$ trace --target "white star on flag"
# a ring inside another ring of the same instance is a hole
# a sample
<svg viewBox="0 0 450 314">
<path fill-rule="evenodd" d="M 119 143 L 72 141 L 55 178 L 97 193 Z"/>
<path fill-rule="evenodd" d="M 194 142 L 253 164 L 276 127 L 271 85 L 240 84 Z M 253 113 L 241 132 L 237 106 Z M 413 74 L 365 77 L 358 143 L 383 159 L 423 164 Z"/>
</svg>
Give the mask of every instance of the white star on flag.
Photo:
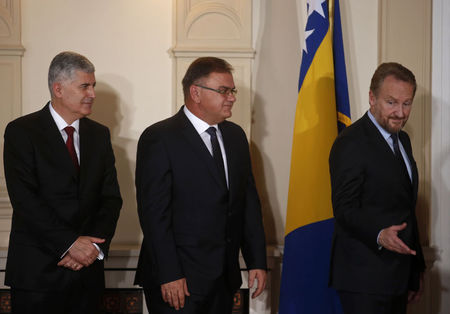
<svg viewBox="0 0 450 314">
<path fill-rule="evenodd" d="M 308 8 L 308 17 L 315 11 L 319 14 L 324 18 L 325 18 L 325 15 L 323 10 L 322 3 L 326 1 L 327 0 L 307 0 Z"/>
<path fill-rule="evenodd" d="M 305 35 L 304 46 L 303 51 L 304 49 L 305 53 L 308 53 L 307 46 L 307 39 L 314 31 L 314 29 L 310 29 L 312 30 L 305 30 Z"/>
</svg>

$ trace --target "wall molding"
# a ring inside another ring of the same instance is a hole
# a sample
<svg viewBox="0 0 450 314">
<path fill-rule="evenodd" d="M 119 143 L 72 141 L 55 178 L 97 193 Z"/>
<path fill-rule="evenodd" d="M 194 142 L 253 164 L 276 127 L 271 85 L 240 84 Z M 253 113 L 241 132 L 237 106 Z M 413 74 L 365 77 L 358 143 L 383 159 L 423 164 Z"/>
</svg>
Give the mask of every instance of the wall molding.
<svg viewBox="0 0 450 314">
<path fill-rule="evenodd" d="M 5 45 L 21 45 L 21 32 L 20 5 L 20 0 L 2 0 L 0 3 L 0 44 Z"/>
<path fill-rule="evenodd" d="M 187 68 L 193 60 L 199 57 L 208 56 L 215 56 L 227 60 L 235 69 L 233 76 L 238 92 L 237 100 L 233 108 L 233 115 L 229 120 L 237 123 L 243 128 L 249 139 L 251 130 L 251 116 L 252 106 L 251 75 L 255 51 L 252 46 L 252 0 L 246 0 L 218 0 L 214 1 L 198 0 L 176 0 L 174 3 L 175 7 L 174 30 L 174 46 L 169 52 L 174 59 L 174 96 L 173 112 L 177 111 L 184 103 L 181 82 Z"/>
<path fill-rule="evenodd" d="M 248 58 L 253 59 L 256 53 L 255 49 L 249 48 L 245 49 L 245 48 L 226 48 L 221 49 L 215 48 L 198 48 L 200 47 L 182 48 L 179 47 L 171 49 L 171 52 L 174 57 L 190 57 L 207 56 L 213 54 L 219 54 L 224 57 L 233 58 Z"/>
<path fill-rule="evenodd" d="M 0 45 L 0 56 L 23 56 L 25 51 L 25 48 L 21 45 Z"/>
<path fill-rule="evenodd" d="M 199 0 L 194 1 L 190 0 L 176 0 L 175 5 L 175 20 L 176 46 L 188 48 L 202 47 L 217 48 L 233 48 L 252 47 L 252 11 L 251 0 L 230 1 L 218 0 L 213 1 Z"/>
</svg>

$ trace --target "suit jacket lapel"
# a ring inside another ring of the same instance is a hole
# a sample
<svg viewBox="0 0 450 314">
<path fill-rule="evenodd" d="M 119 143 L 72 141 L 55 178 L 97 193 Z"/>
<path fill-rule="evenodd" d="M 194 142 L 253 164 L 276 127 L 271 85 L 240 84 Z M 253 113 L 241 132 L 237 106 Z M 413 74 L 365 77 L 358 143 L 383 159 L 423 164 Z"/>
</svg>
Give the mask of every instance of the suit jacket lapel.
<svg viewBox="0 0 450 314">
<path fill-rule="evenodd" d="M 187 140 L 192 148 L 199 157 L 204 163 L 209 171 L 212 175 L 217 183 L 222 187 L 224 186 L 223 180 L 222 180 L 217 167 L 212 156 L 209 151 L 202 139 L 192 124 L 186 116 L 183 111 L 183 106 L 176 115 L 176 117 L 180 124 L 182 134 Z"/>
<path fill-rule="evenodd" d="M 227 168 L 228 176 L 228 188 L 230 192 L 230 200 L 232 197 L 231 193 L 234 181 L 236 177 L 236 168 L 235 170 L 236 161 L 235 154 L 238 150 L 233 147 L 233 142 L 226 123 L 223 122 L 218 125 L 221 132 L 224 146 L 225 150 Z"/>
<path fill-rule="evenodd" d="M 80 139 L 80 158 L 79 163 L 80 167 L 79 172 L 80 181 L 80 185 L 82 185 L 84 181 L 87 177 L 87 167 L 90 163 L 90 159 L 96 153 L 92 151 L 95 149 L 94 139 L 89 131 L 89 126 L 86 122 L 85 118 L 80 119 L 79 129 L 80 135 L 79 133 Z"/>
<path fill-rule="evenodd" d="M 46 103 L 48 104 L 41 110 L 40 114 L 42 129 L 44 136 L 48 143 L 48 149 L 54 154 L 56 162 L 61 163 L 61 168 L 70 169 L 73 176 L 76 181 L 78 176 L 75 167 L 73 166 L 71 158 L 63 139 L 61 133 L 51 115 L 49 108 L 50 103 Z"/>
<path fill-rule="evenodd" d="M 412 177 L 412 181 L 413 191 L 415 196 L 417 195 L 418 187 L 418 171 L 416 163 L 412 154 L 412 147 L 411 147 L 409 138 L 408 138 L 406 133 L 402 132 L 399 133 L 399 138 L 404 148 L 410 163 Z"/>
<path fill-rule="evenodd" d="M 377 146 L 376 150 L 382 152 L 385 156 L 387 160 L 390 160 L 395 161 L 395 156 L 392 150 L 380 132 L 370 119 L 366 113 L 364 117 L 368 132 L 368 134 L 369 138 L 373 145 Z"/>
<path fill-rule="evenodd" d="M 383 160 L 386 160 L 387 163 L 391 165 L 391 167 L 397 171 L 399 176 L 405 180 L 401 180 L 410 187 L 412 183 L 408 173 L 404 167 L 400 165 L 398 161 L 391 148 L 380 132 L 370 119 L 366 113 L 364 117 L 368 132 L 368 136 L 373 146 L 377 147 L 375 150 L 383 154 Z M 407 156 L 412 160 L 409 155 Z M 411 161 L 411 167 L 413 166 Z M 413 178 L 414 181 L 414 175 Z"/>
</svg>

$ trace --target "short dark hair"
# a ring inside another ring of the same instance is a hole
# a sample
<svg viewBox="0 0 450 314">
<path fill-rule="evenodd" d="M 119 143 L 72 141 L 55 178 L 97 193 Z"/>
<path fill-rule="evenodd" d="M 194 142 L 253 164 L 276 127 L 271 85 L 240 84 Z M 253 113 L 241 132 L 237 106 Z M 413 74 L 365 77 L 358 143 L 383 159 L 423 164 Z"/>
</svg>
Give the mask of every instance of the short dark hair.
<svg viewBox="0 0 450 314">
<path fill-rule="evenodd" d="M 53 94 L 52 87 L 53 83 L 62 81 L 67 80 L 73 78 L 74 73 L 76 70 L 80 70 L 86 73 L 91 73 L 95 72 L 95 68 L 93 64 L 84 56 L 75 52 L 69 51 L 64 51 L 55 56 L 51 62 L 49 69 L 48 76 L 48 84 L 50 92 L 53 98 Z"/>
<path fill-rule="evenodd" d="M 413 73 L 408 69 L 402 65 L 398 63 L 394 62 L 389 62 L 387 63 L 383 63 L 379 65 L 372 77 L 370 87 L 370 91 L 376 96 L 382 84 L 386 77 L 392 76 L 396 79 L 409 83 L 413 86 L 413 97 L 416 91 L 417 85 L 415 77 Z"/>
<path fill-rule="evenodd" d="M 186 102 L 190 94 L 189 90 L 190 86 L 196 83 L 201 79 L 205 77 L 214 72 L 219 73 L 232 73 L 233 69 L 231 65 L 226 61 L 222 59 L 215 57 L 201 57 L 192 62 L 186 72 L 182 82 L 184 97 Z"/>
</svg>

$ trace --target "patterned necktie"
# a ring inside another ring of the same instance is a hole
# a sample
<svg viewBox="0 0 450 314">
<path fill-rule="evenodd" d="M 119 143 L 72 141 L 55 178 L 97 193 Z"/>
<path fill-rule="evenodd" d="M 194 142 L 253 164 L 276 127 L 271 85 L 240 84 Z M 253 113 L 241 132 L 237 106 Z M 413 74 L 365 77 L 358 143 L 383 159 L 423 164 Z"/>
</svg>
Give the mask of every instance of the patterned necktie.
<svg viewBox="0 0 450 314">
<path fill-rule="evenodd" d="M 213 156 L 219 171 L 219 173 L 227 186 L 225 172 L 224 163 L 221 150 L 220 147 L 217 137 L 216 132 L 216 128 L 214 127 L 210 127 L 205 131 L 210 135 L 211 145 L 212 143 Z"/>
<path fill-rule="evenodd" d="M 68 150 L 73 163 L 77 171 L 79 171 L 79 165 L 77 156 L 74 145 L 74 141 L 73 134 L 75 130 L 74 127 L 70 126 L 68 126 L 64 128 L 64 130 L 68 136 L 68 138 L 66 142 L 66 146 Z"/>
</svg>

